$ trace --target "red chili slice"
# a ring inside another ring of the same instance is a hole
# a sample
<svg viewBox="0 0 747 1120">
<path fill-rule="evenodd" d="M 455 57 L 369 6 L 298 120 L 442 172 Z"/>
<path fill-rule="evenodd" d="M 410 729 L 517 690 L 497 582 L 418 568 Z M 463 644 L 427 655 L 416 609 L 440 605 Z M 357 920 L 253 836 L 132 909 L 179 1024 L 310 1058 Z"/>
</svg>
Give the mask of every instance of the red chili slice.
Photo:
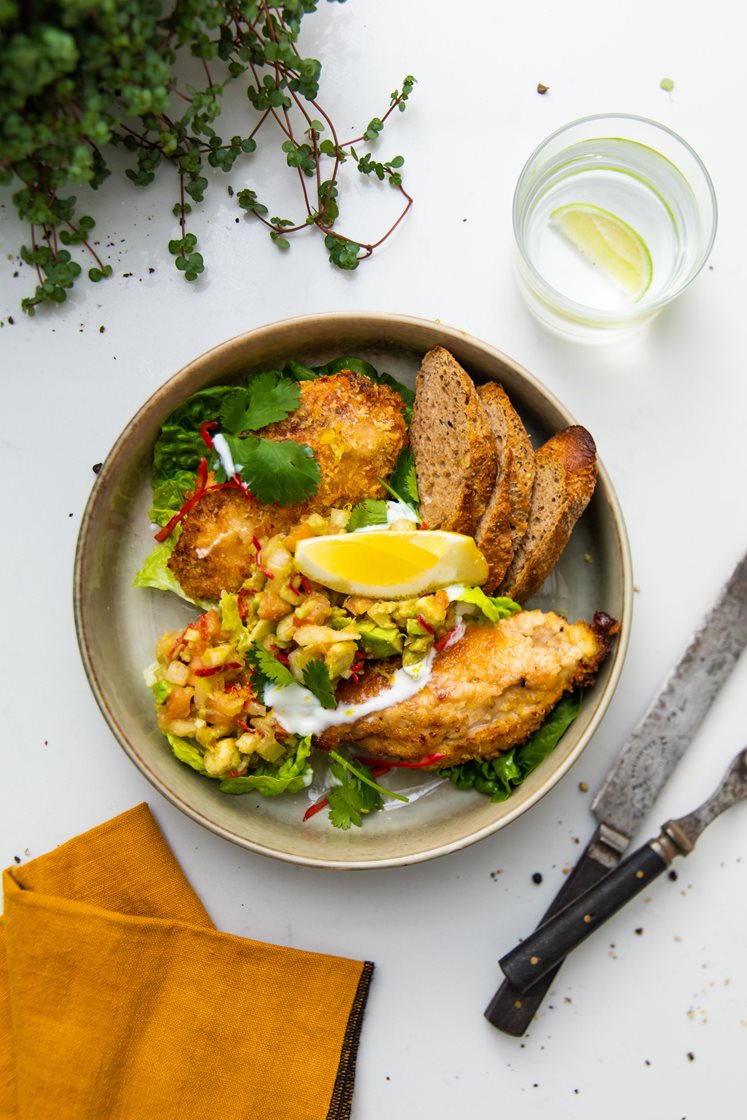
<svg viewBox="0 0 747 1120">
<path fill-rule="evenodd" d="M 154 535 L 154 539 L 160 543 L 167 539 L 176 527 L 202 497 L 209 492 L 230 488 L 238 488 L 250 502 L 255 500 L 244 484 L 238 479 L 234 478 L 225 483 L 215 484 L 209 486 L 203 485 L 201 489 L 197 489 L 174 517 Z M 205 482 L 207 477 L 207 461 L 203 458 L 198 469 L 198 483 L 200 478 L 200 473 L 203 469 L 202 464 L 205 463 L 204 472 Z"/>
<path fill-rule="evenodd" d="M 307 576 L 302 573 L 299 573 L 301 582 L 303 589 L 306 594 L 312 594 L 312 588 L 311 583 Z"/>
<path fill-rule="evenodd" d="M 435 627 L 428 622 L 421 613 L 417 617 L 417 621 L 421 627 L 431 634 L 435 634 Z"/>
<path fill-rule="evenodd" d="M 327 796 L 324 796 L 310 806 L 303 815 L 302 821 L 304 822 L 310 819 L 319 812 L 329 805 L 329 800 Z"/>
<path fill-rule="evenodd" d="M 167 539 L 186 514 L 190 511 L 207 490 L 207 461 L 203 456 L 198 467 L 196 488 L 192 495 L 183 505 L 177 514 L 153 536 L 160 544 Z"/>
<path fill-rule="evenodd" d="M 237 607 L 240 619 L 244 622 L 248 614 L 248 606 L 246 602 L 246 598 L 251 597 L 257 594 L 257 590 L 247 589 L 243 589 L 239 591 L 237 598 Z"/>
<path fill-rule="evenodd" d="M 274 579 L 274 574 L 267 570 L 262 563 L 262 548 L 261 543 L 255 535 L 252 539 L 253 546 L 255 547 L 256 553 L 255 562 L 258 569 L 260 571 L 269 579 Z"/>
<path fill-rule="evenodd" d="M 186 639 L 185 637 L 186 631 L 189 627 L 189 623 L 188 626 L 183 629 L 170 651 L 168 656 L 170 660 L 173 660 L 181 650 L 186 643 Z"/>
<path fill-rule="evenodd" d="M 302 819 L 303 823 L 308 820 L 329 805 L 329 797 L 325 795 L 307 809 Z M 371 777 L 374 779 L 382 776 L 388 772 L 395 763 L 378 763 L 371 768 Z M 358 761 L 363 761 L 359 758 Z"/>
<path fill-rule="evenodd" d="M 200 677 L 209 677 L 219 673 L 231 671 L 242 668 L 241 662 L 235 661 L 231 661 L 220 665 L 201 668 L 193 670 L 195 676 Z"/>
<path fill-rule="evenodd" d="M 390 767 L 398 768 L 417 769 L 426 767 L 439 761 L 446 756 L 442 753 L 434 753 L 427 756 L 419 762 L 410 762 L 398 760 L 389 760 L 387 764 Z M 362 756 L 357 756 L 356 761 L 363 764 L 371 766 L 377 766 L 381 764 L 379 760 L 374 758 Z"/>
<path fill-rule="evenodd" d="M 442 652 L 457 629 L 453 627 L 443 634 L 434 644 L 434 649 L 438 652 Z"/>
<path fill-rule="evenodd" d="M 207 420 L 201 424 L 199 431 L 200 436 L 208 449 L 213 451 L 214 447 L 214 443 L 211 434 L 219 428 L 219 423 L 214 420 Z"/>
</svg>

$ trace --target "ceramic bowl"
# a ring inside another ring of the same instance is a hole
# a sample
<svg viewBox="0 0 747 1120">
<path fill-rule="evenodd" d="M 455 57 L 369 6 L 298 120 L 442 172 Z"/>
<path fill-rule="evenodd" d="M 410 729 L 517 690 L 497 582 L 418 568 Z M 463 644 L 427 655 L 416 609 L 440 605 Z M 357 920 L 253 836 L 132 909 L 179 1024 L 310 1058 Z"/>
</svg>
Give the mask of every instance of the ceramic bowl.
<svg viewBox="0 0 747 1120">
<path fill-rule="evenodd" d="M 412 385 L 423 354 L 437 344 L 448 348 L 476 380 L 500 379 L 537 444 L 574 420 L 565 407 L 532 375 L 495 348 L 450 327 L 404 315 L 348 312 L 321 314 L 278 322 L 240 335 L 208 351 L 175 374 L 146 401 L 118 438 L 96 479 L 83 518 L 75 560 L 74 607 L 78 641 L 91 688 L 111 731 L 134 763 L 166 798 L 200 824 L 247 849 L 295 863 L 327 868 L 375 868 L 412 863 L 446 854 L 493 834 L 533 807 L 567 772 L 591 740 L 609 704 L 620 675 L 630 627 L 632 583 L 629 552 L 622 514 L 605 470 L 601 467 L 596 491 L 556 569 L 533 604 L 589 621 L 598 608 L 620 620 L 621 630 L 593 688 L 586 691 L 581 713 L 550 756 L 501 804 L 444 782 L 401 809 L 378 812 L 347 833 L 331 827 L 324 812 L 302 824 L 308 793 L 269 799 L 254 795 L 230 796 L 219 793 L 217 785 L 176 760 L 156 727 L 151 694 L 142 672 L 152 661 L 158 635 L 184 625 L 190 607 L 160 591 L 132 588 L 133 578 L 153 544 L 149 522 L 151 452 L 161 424 L 178 403 L 200 388 L 237 379 L 295 358 L 313 366 L 343 354 L 358 355 Z M 434 784 L 420 775 L 410 778 L 417 788 Z"/>
</svg>

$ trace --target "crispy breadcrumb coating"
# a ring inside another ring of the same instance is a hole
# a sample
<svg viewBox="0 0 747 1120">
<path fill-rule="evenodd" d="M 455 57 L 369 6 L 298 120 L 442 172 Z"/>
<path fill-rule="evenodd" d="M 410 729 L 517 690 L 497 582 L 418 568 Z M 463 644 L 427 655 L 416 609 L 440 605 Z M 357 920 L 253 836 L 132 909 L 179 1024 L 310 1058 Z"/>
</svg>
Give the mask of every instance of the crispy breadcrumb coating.
<svg viewBox="0 0 747 1120">
<path fill-rule="evenodd" d="M 183 530 L 168 563 L 185 593 L 195 599 L 218 600 L 221 590 L 236 591 L 251 572 L 256 551 L 251 543 L 255 536 L 262 541 L 277 533 L 288 533 L 299 521 L 313 513 L 324 515 L 332 508 L 352 505 L 364 499 L 385 497 L 385 490 L 377 480 L 389 476 L 407 439 L 403 399 L 394 391 L 350 370 L 300 383 L 300 406 L 284 420 L 267 426 L 259 433 L 262 437 L 280 442 L 290 440 L 310 446 L 321 468 L 321 481 L 317 493 L 306 501 L 287 506 L 255 502 L 234 489 L 208 491 L 184 519 Z"/>
</svg>

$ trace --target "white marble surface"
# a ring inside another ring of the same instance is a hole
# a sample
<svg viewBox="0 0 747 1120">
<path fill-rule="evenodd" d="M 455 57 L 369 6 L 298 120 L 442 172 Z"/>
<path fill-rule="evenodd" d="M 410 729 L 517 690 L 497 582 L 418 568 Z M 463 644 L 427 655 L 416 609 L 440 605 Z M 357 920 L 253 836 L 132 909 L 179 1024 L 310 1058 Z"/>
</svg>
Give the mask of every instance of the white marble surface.
<svg viewBox="0 0 747 1120">
<path fill-rule="evenodd" d="M 417 202 L 395 241 L 353 276 L 331 271 L 319 241 L 308 236 L 282 258 L 255 224 L 238 222 L 220 183 L 195 218 L 210 270 L 197 286 L 183 284 L 165 253 L 174 185 L 166 177 L 144 192 L 111 179 L 94 209 L 118 275 L 99 287 L 82 283 L 67 306 L 29 322 L 17 307 L 33 279 L 14 256 L 22 234 L 4 195 L 0 273 L 5 634 L 1 655 L 2 772 L 1 861 L 27 860 L 145 798 L 217 924 L 227 931 L 284 944 L 372 959 L 378 964 L 362 1036 L 354 1120 L 512 1116 L 660 1120 L 730 1120 L 743 1115 L 747 1037 L 747 807 L 716 821 L 672 883 L 665 878 L 616 917 L 565 965 L 526 1040 L 508 1039 L 481 1016 L 498 980 L 497 959 L 534 925 L 593 829 L 589 799 L 608 766 L 747 543 L 745 321 L 744 9 L 739 4 L 631 0 L 622 7 L 577 0 L 508 5 L 479 0 L 460 8 L 443 0 L 350 0 L 307 19 L 304 44 L 329 64 L 322 94 L 346 127 L 366 123 L 408 71 L 420 81 L 410 106 L 381 141 L 385 155 L 406 154 L 406 182 Z M 638 591 L 629 654 L 617 694 L 596 738 L 573 770 L 534 810 L 491 839 L 431 864 L 372 873 L 335 874 L 285 865 L 228 845 L 178 813 L 133 768 L 103 723 L 87 686 L 76 650 L 70 598 L 72 551 L 96 464 L 146 396 L 192 357 L 244 329 L 305 312 L 355 308 L 406 312 L 456 325 L 498 346 L 537 374 L 594 434 L 626 514 Z M 636 341 L 593 349 L 558 340 L 536 325 L 521 304 L 511 277 L 511 194 L 523 161 L 542 136 L 574 117 L 608 110 L 658 118 L 690 140 L 712 173 L 720 205 L 720 228 L 709 266 L 685 295 Z M 687 811 L 716 783 L 727 760 L 744 744 L 747 659 L 743 658 L 641 832 L 642 841 L 667 817 Z M 676 82 L 671 94 L 658 88 L 665 75 Z"/>
</svg>

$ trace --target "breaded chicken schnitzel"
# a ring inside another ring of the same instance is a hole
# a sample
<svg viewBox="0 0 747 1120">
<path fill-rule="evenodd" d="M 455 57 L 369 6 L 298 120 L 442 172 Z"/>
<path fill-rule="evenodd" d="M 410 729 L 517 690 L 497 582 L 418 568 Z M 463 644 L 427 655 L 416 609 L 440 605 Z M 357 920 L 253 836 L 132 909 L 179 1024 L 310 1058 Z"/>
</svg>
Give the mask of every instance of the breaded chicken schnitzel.
<svg viewBox="0 0 747 1120">
<path fill-rule="evenodd" d="M 343 372 L 300 383 L 300 404 L 288 417 L 261 430 L 261 437 L 279 442 L 289 440 L 310 446 L 321 468 L 321 481 L 317 493 L 306 501 L 287 506 L 254 502 L 237 489 L 209 490 L 184 519 L 182 533 L 167 564 L 186 593 L 193 599 L 218 600 L 221 590 L 236 591 L 250 572 L 255 554 L 252 538 L 263 540 L 279 532 L 285 533 L 310 513 L 326 514 L 330 509 L 385 495 L 385 490 L 377 480 L 389 476 L 407 439 L 403 400 L 394 390 L 348 370 Z"/>
<path fill-rule="evenodd" d="M 598 615 L 593 626 L 581 621 L 572 624 L 558 614 L 536 610 L 519 612 L 493 626 L 469 622 L 462 637 L 434 658 L 431 678 L 416 696 L 364 717 L 353 724 L 330 728 L 317 741 L 322 749 L 334 748 L 342 742 L 353 742 L 372 755 L 419 762 L 433 754 L 442 755 L 430 768 L 453 765 L 474 758 L 492 758 L 523 742 L 538 729 L 565 692 L 591 683 L 608 649 L 606 638 L 615 624 L 605 615 Z M 384 674 L 370 669 L 356 684 L 346 680 L 338 690 L 338 702 L 356 703 L 378 694 L 389 685 Z"/>
</svg>

